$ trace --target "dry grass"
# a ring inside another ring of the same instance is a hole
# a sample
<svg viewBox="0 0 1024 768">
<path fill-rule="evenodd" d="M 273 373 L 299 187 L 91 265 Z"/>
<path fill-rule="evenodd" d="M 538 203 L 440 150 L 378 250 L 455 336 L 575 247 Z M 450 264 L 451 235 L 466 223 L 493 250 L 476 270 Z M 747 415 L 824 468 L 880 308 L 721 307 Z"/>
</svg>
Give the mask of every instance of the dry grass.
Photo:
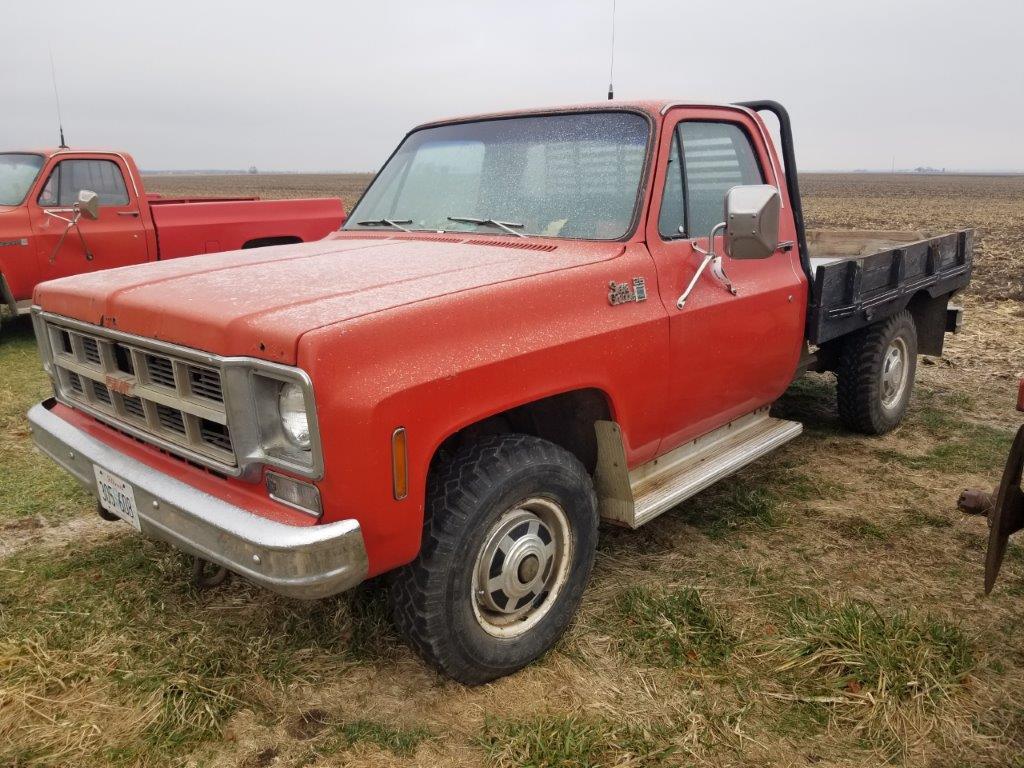
<svg viewBox="0 0 1024 768">
<path fill-rule="evenodd" d="M 141 541 L 117 525 L 87 530 L 70 545 L 27 540 L 22 528 L 1 529 L 9 550 L 0 560 L 0 765 L 433 766 L 778 765 L 1023 766 L 1024 757 L 1024 549 L 1013 546 L 993 597 L 980 593 L 985 522 L 958 514 L 954 503 L 962 486 L 992 484 L 1019 416 L 1013 410 L 1015 380 L 1024 372 L 1024 292 L 1018 260 L 1024 240 L 1024 178 L 811 176 L 803 179 L 810 225 L 889 228 L 980 227 L 978 263 L 963 334 L 951 340 L 944 359 L 919 366 L 920 386 L 906 424 L 880 440 L 850 436 L 839 429 L 830 377 L 809 377 L 793 387 L 777 409 L 806 423 L 804 437 L 637 532 L 604 529 L 594 576 L 580 618 L 555 650 L 530 669 L 487 686 L 469 690 L 435 676 L 398 642 L 386 619 L 382 593 L 373 586 L 321 603 L 297 604 L 235 581 L 221 590 L 196 594 L 187 585 L 187 562 L 161 545 Z M 0 386 L 1 520 L 89 520 L 89 501 L 29 452 L 18 414 L 46 389 L 36 369 L 26 329 L 0 336 L 5 382 Z M 343 177 L 247 177 L 153 178 L 149 186 L 171 193 L 247 193 L 257 185 L 278 194 L 333 193 L 352 199 L 361 180 Z M 63 528 L 41 527 L 32 533 L 47 540 Z"/>
</svg>

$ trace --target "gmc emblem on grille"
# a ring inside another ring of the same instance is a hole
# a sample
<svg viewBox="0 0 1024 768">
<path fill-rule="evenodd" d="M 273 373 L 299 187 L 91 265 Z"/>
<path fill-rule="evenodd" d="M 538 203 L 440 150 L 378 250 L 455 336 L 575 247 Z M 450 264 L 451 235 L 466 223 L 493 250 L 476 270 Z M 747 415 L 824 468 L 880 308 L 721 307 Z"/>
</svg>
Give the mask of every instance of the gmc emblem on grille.
<svg viewBox="0 0 1024 768">
<path fill-rule="evenodd" d="M 105 377 L 105 383 L 109 389 L 124 396 L 131 396 L 134 388 L 133 383 L 122 378 L 109 375 Z"/>
</svg>

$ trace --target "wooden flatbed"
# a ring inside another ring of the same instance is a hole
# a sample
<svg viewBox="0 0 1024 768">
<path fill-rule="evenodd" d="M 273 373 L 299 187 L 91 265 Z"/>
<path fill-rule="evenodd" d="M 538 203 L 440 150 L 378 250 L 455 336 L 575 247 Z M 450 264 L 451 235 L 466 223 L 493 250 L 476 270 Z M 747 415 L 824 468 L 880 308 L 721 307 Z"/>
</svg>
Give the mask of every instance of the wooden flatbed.
<svg viewBox="0 0 1024 768">
<path fill-rule="evenodd" d="M 812 282 L 807 331 L 807 338 L 812 344 L 821 345 L 899 312 L 917 296 L 923 293 L 932 298 L 950 294 L 968 285 L 973 263 L 973 230 L 967 229 L 949 233 L 843 230 L 806 230 L 808 264 Z"/>
</svg>

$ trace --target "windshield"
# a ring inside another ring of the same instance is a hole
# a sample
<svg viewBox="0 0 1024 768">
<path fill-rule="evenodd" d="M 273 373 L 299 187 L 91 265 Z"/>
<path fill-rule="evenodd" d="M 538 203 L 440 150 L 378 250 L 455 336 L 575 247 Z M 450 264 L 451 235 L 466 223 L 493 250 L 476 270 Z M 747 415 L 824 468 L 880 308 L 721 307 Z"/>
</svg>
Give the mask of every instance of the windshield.
<svg viewBox="0 0 1024 768">
<path fill-rule="evenodd" d="M 16 206 L 22 203 L 41 169 L 44 160 L 42 156 L 31 154 L 12 154 L 0 154 L 0 205 L 9 206 Z"/>
<path fill-rule="evenodd" d="M 507 236 L 530 235 L 599 240 L 619 239 L 628 233 L 634 216 L 649 134 L 648 121 L 640 114 L 612 111 L 502 119 L 425 128 L 410 135 L 385 166 L 345 223 L 344 230 L 383 229 L 478 232 Z"/>
</svg>

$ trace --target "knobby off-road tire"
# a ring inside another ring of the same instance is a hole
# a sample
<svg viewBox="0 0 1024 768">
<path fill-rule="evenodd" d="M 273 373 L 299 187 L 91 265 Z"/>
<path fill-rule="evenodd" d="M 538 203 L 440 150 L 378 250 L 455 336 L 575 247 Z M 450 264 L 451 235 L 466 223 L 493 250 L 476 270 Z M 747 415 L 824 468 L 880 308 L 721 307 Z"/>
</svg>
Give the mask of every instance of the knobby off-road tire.
<svg viewBox="0 0 1024 768">
<path fill-rule="evenodd" d="M 577 609 L 592 570 L 598 534 L 598 512 L 592 482 L 583 465 L 569 452 L 547 441 L 526 435 L 513 434 L 488 437 L 458 451 L 433 472 L 428 484 L 422 547 L 417 559 L 393 575 L 390 589 L 393 619 L 397 628 L 426 661 L 459 682 L 473 686 L 520 670 L 550 649 L 567 628 Z"/>
<path fill-rule="evenodd" d="M 837 403 L 841 421 L 848 429 L 870 435 L 881 435 L 894 429 L 904 418 L 914 385 L 918 349 L 916 328 L 912 315 L 907 311 L 903 311 L 854 334 L 844 343 L 837 372 Z"/>
</svg>

